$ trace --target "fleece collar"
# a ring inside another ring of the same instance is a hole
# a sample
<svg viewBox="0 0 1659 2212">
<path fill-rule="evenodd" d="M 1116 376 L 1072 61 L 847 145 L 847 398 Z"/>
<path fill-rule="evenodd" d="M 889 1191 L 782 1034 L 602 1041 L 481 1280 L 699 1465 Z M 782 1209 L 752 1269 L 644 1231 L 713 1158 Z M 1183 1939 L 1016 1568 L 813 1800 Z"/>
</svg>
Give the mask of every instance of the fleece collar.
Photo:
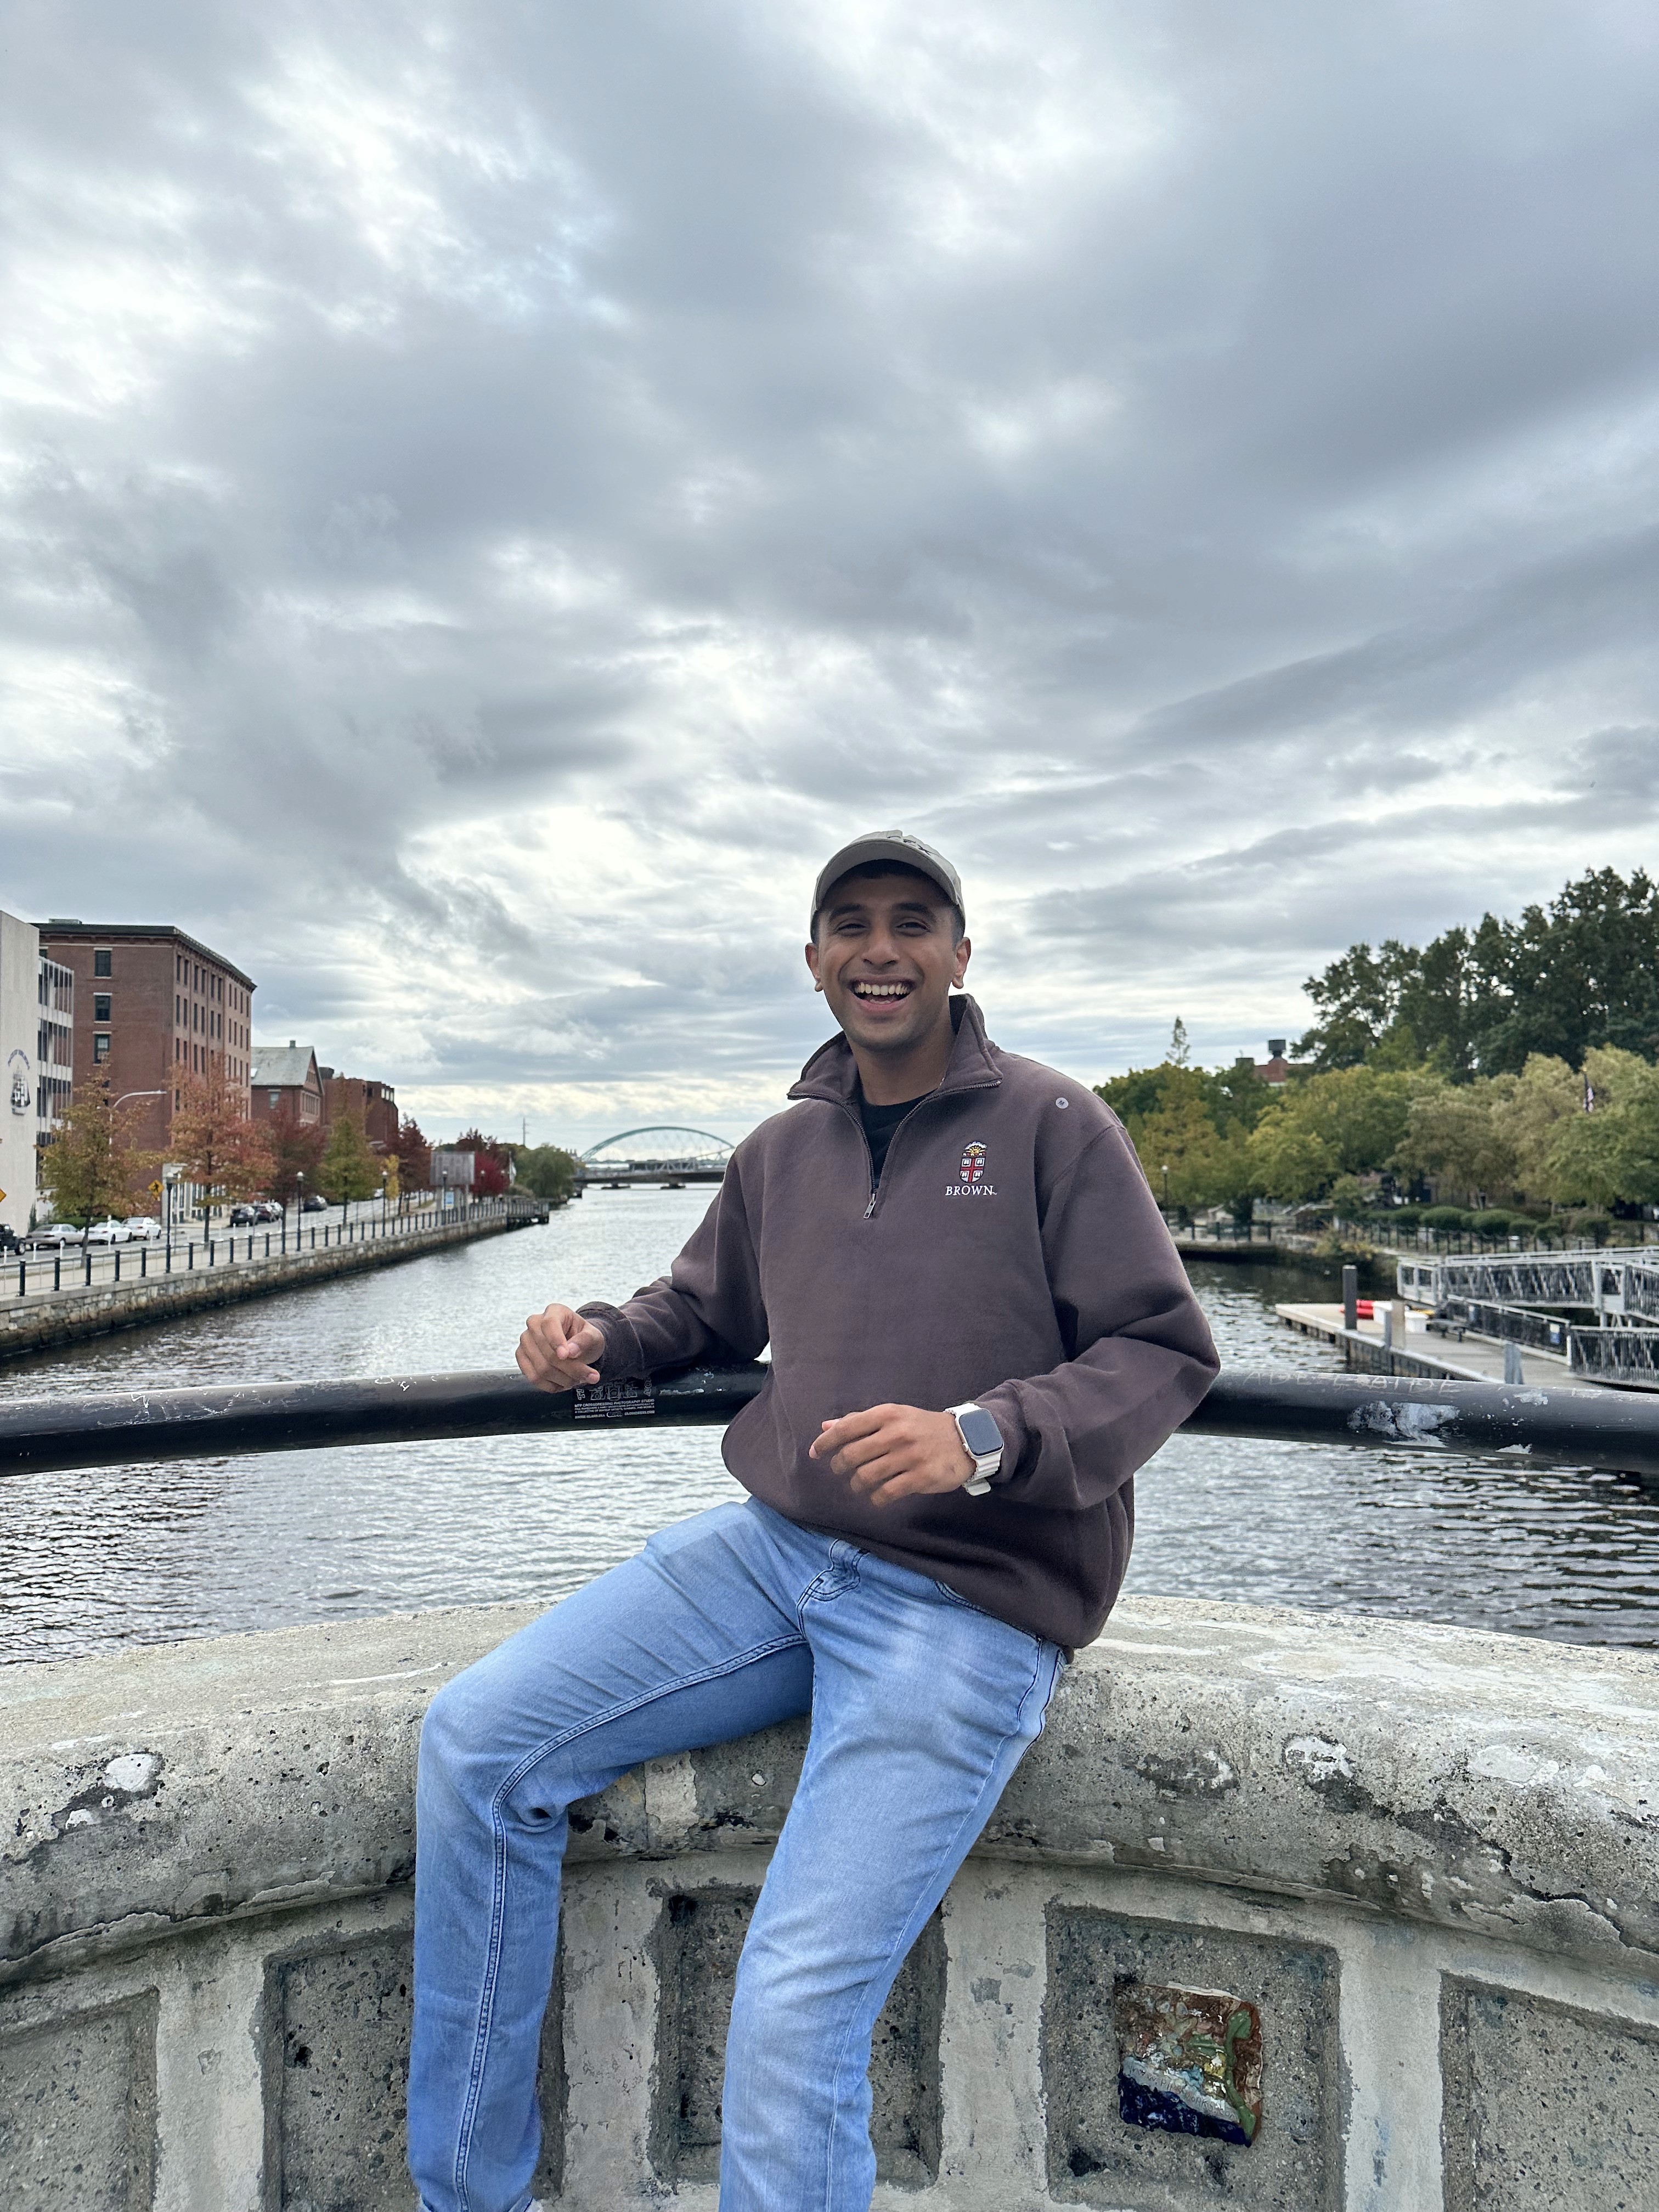
<svg viewBox="0 0 1659 2212">
<path fill-rule="evenodd" d="M 956 1037 L 945 1074 L 934 1096 L 998 1085 L 1003 1079 L 994 1056 L 995 1049 L 987 1039 L 981 1012 L 973 997 L 963 993 L 951 999 L 950 1009 Z M 790 1099 L 818 1099 L 851 1108 L 854 1103 L 858 1078 L 856 1062 L 843 1035 L 838 1032 L 812 1054 L 787 1094 Z"/>
</svg>

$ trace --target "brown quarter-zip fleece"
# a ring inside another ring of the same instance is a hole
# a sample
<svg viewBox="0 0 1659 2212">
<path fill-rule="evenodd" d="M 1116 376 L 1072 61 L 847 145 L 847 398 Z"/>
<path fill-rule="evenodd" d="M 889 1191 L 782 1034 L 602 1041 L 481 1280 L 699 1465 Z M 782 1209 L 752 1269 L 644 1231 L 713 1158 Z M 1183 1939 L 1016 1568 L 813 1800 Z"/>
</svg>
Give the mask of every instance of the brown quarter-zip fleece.
<svg viewBox="0 0 1659 2212">
<path fill-rule="evenodd" d="M 716 1200 L 670 1272 L 621 1306 L 586 1305 L 606 1338 L 599 1372 L 609 1382 L 728 1352 L 753 1358 L 770 1342 L 770 1377 L 725 1434 L 724 1460 L 744 1487 L 781 1514 L 934 1578 L 979 1608 L 1069 1647 L 1088 1643 L 1103 1626 L 1126 1571 L 1133 1528 L 1133 1475 L 1201 1400 L 1218 1365 L 1209 1332 L 1121 1124 L 1088 1088 L 988 1042 L 977 1005 L 966 996 L 951 1001 L 957 1036 L 946 1076 L 894 1132 L 879 1186 L 872 1191 L 851 1050 L 839 1036 L 814 1054 L 789 1096 L 798 1103 L 756 1129 L 734 1152 Z M 807 1453 L 824 1419 L 890 1401 L 939 1411 L 971 1399 L 993 1413 L 1006 1441 L 1002 1473 L 989 1493 L 910 1497 L 881 1507 Z"/>
</svg>

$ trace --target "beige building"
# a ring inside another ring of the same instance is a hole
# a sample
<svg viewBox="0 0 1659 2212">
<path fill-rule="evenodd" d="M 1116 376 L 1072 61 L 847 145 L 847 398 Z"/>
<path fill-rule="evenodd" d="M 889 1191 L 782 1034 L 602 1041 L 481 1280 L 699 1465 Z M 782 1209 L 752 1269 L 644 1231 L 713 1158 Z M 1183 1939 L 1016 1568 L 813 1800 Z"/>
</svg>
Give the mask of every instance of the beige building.
<svg viewBox="0 0 1659 2212">
<path fill-rule="evenodd" d="M 37 1066 L 40 959 L 39 935 L 34 925 L 0 911 L 0 1224 L 19 1233 L 29 1228 L 36 1200 Z"/>
</svg>

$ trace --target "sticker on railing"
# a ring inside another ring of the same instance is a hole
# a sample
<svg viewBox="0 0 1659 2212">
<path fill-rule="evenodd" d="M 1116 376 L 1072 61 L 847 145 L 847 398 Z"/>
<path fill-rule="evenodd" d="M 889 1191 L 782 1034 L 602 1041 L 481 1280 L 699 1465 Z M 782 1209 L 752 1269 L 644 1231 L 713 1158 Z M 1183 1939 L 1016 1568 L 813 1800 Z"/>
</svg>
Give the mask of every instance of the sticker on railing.
<svg viewBox="0 0 1659 2212">
<path fill-rule="evenodd" d="M 640 1382 L 603 1383 L 577 1387 L 574 1392 L 574 1418 L 577 1420 L 613 1420 L 655 1416 L 657 1395 L 652 1385 Z"/>
</svg>

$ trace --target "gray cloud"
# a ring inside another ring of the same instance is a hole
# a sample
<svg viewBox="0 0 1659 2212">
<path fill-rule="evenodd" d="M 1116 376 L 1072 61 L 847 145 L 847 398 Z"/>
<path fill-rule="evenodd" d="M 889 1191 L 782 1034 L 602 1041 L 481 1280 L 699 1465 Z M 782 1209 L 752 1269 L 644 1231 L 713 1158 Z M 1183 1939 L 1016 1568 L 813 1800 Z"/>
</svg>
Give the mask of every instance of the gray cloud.
<svg viewBox="0 0 1659 2212">
<path fill-rule="evenodd" d="M 257 1029 L 394 1079 L 435 1125 L 523 1111 L 548 1135 L 626 1104 L 747 1122 L 822 1030 L 799 959 L 806 887 L 821 854 L 854 828 L 897 818 L 946 843 L 969 881 L 978 986 L 1001 1041 L 1094 1074 L 1159 1051 L 1177 1010 L 1212 1057 L 1304 1020 L 1300 981 L 1354 936 L 1417 935 L 1550 893 L 1571 870 L 1644 858 L 1656 805 L 1651 580 L 1659 520 L 1659 322 L 1647 273 L 1659 161 L 1651 13 L 1615 2 L 1460 10 L 1084 7 L 763 10 L 751 0 L 507 10 L 127 9 L 90 0 L 15 17 L 0 131 L 9 380 L 0 391 L 0 901 L 18 910 L 176 918 L 259 978 Z"/>
</svg>

